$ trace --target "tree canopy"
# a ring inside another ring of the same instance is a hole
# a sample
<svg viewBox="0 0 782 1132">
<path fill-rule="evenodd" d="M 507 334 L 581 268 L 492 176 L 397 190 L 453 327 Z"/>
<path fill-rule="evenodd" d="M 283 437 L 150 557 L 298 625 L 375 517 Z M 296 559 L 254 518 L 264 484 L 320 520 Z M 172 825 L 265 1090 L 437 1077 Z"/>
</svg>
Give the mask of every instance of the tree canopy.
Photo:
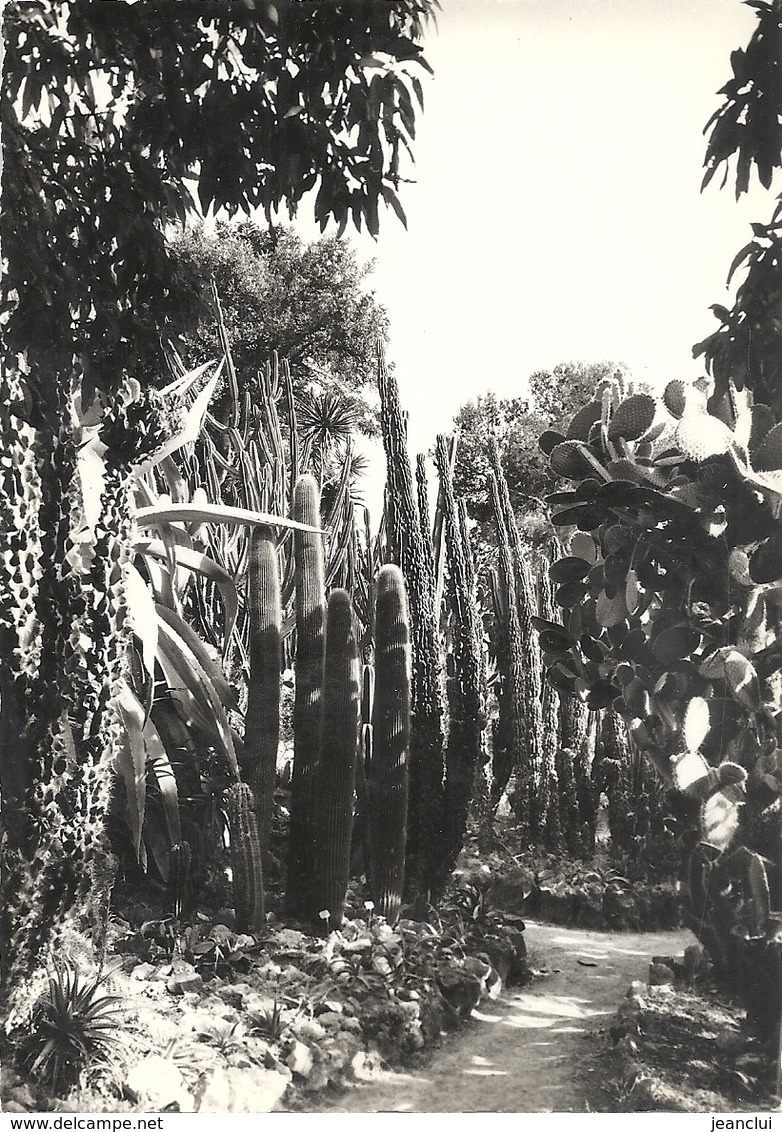
<svg viewBox="0 0 782 1132">
<path fill-rule="evenodd" d="M 187 328 L 179 347 L 186 363 L 193 367 L 219 355 L 221 349 L 211 286 L 214 280 L 233 353 L 240 388 L 250 384 L 274 351 L 288 360 L 296 392 L 310 408 L 319 395 L 327 392 L 350 408 L 353 426 L 373 433 L 377 416 L 360 391 L 375 380 L 377 339 L 387 339 L 387 313 L 366 284 L 373 265 L 360 265 L 348 241 L 329 235 L 306 244 L 290 227 L 261 228 L 248 220 L 238 224 L 219 224 L 213 232 L 201 226 L 183 231 L 173 243 L 172 254 L 176 276 L 166 321 L 171 329 Z"/>
<path fill-rule="evenodd" d="M 737 289 L 732 309 L 717 303 L 711 308 L 719 323 L 718 328 L 693 348 L 694 356 L 702 356 L 715 384 L 713 406 L 729 408 L 729 376 L 740 392 L 746 385 L 753 389 L 757 400 L 770 405 L 779 419 L 782 414 L 782 198 L 778 198 L 769 224 L 752 224 L 753 238 L 736 255 L 728 273 L 729 285 L 742 269 L 745 275 Z M 753 167 L 762 186 L 769 189 L 782 161 L 782 61 L 780 23 L 782 11 L 781 0 L 746 0 L 756 11 L 758 24 L 746 48 L 731 53 L 732 77 L 720 91 L 724 99 L 707 124 L 708 139 L 703 186 L 708 185 L 720 167 L 724 170 L 723 186 L 727 181 L 732 161 L 735 165 L 735 191 L 737 199 L 748 190 Z"/>
<path fill-rule="evenodd" d="M 416 108 L 423 100 L 420 73 L 428 69 L 419 41 L 437 0 L 301 3 L 290 0 L 122 0 L 109 5 L 95 0 L 16 0 L 3 8 L 5 56 L 2 86 L 4 266 L 4 309 L 7 347 L 18 352 L 35 344 L 44 369 L 82 355 L 87 385 L 116 384 L 135 361 L 136 351 L 170 289 L 172 267 L 165 240 L 166 227 L 194 212 L 262 210 L 269 218 L 284 205 L 295 211 L 306 192 L 317 189 L 314 214 L 323 227 L 330 217 L 377 233 L 379 205 L 384 201 L 404 220 L 398 197 L 402 157 L 414 141 Z M 32 367 L 27 414 L 40 412 L 49 396 L 49 378 Z"/>
</svg>

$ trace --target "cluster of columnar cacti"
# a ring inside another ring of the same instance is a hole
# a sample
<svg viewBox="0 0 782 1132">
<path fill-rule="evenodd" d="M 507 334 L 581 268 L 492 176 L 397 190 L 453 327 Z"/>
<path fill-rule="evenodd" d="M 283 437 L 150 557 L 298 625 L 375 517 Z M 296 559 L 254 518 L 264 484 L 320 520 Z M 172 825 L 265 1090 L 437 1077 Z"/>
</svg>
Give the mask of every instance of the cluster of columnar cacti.
<svg viewBox="0 0 782 1132">
<path fill-rule="evenodd" d="M 410 713 L 407 598 L 401 572 L 386 566 L 379 576 L 375 630 L 376 679 L 369 681 L 365 724 L 360 728 L 362 688 L 358 625 L 349 593 L 335 588 L 325 600 L 319 488 L 312 476 L 302 476 L 294 487 L 294 516 L 302 525 L 295 533 L 296 628 L 294 738 L 287 898 L 290 911 L 311 921 L 323 918 L 332 929 L 341 923 L 350 873 L 355 791 L 358 784 L 366 832 L 366 869 L 373 899 L 387 917 L 398 916 L 403 885 Z M 255 839 L 267 849 L 275 779 L 270 747 L 260 774 L 254 723 L 278 720 L 280 690 L 279 559 L 274 541 L 263 527 L 251 544 L 249 595 L 251 603 L 250 678 L 243 770 L 251 786 L 231 787 L 229 811 L 237 916 L 259 928 L 258 909 L 263 907 L 263 875 L 255 860 Z M 244 812 L 254 797 L 251 823 Z M 259 886 L 256 893 L 245 890 L 247 884 Z M 253 705 L 253 696 L 263 697 L 260 705 Z M 261 731 L 261 743 L 269 741 Z"/>
<path fill-rule="evenodd" d="M 544 769 L 543 690 L 541 656 L 532 622 L 537 610 L 537 601 L 528 555 L 525 551 L 513 513 L 496 443 L 490 446 L 491 466 L 490 482 L 498 536 L 499 570 L 492 586 L 497 597 L 495 615 L 500 625 L 497 653 L 501 684 L 499 721 L 495 736 L 495 779 L 492 792 L 497 801 L 504 791 L 511 774 L 516 775 L 512 803 L 515 813 L 532 842 L 536 842 L 545 826 L 551 765 Z"/>
<path fill-rule="evenodd" d="M 412 664 L 412 725 L 410 745 L 410 801 L 407 842 L 407 893 L 435 899 L 442 893 L 463 842 L 471 803 L 478 797 L 487 811 L 487 792 L 483 776 L 486 759 L 486 676 L 483 636 L 476 599 L 475 580 L 465 516 L 455 500 L 452 477 L 454 449 L 441 437 L 436 448 L 440 490 L 434 525 L 430 526 L 426 471 L 423 456 L 417 458 L 415 482 L 407 448 L 406 427 L 395 379 L 379 356 L 381 419 L 387 466 L 387 525 L 388 557 L 400 565 L 409 586 Z M 447 742 L 443 730 L 443 692 L 447 694 L 449 719 Z M 446 605 L 442 601 L 446 574 L 448 581 Z"/>
<path fill-rule="evenodd" d="M 395 378 L 388 370 L 381 352 L 379 356 L 378 381 L 381 400 L 381 423 L 387 465 L 386 516 L 390 560 L 400 566 L 408 587 L 412 648 L 412 724 L 410 758 L 410 796 L 407 843 L 407 886 L 411 893 L 435 894 L 441 884 L 444 859 L 444 805 L 443 794 L 444 768 L 440 647 L 438 635 L 438 612 L 435 607 L 435 582 L 432 552 L 421 525 L 421 514 L 407 448 L 406 428 Z"/>
</svg>

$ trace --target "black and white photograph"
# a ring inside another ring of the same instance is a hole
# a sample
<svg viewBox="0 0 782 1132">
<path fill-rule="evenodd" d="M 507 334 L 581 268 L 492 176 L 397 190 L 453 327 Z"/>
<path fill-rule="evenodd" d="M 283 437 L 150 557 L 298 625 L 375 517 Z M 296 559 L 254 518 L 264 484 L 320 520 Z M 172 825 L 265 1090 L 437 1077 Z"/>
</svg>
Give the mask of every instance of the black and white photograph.
<svg viewBox="0 0 782 1132">
<path fill-rule="evenodd" d="M 0 1128 L 166 1132 L 236 1116 L 291 1120 L 389 1114 L 519 1115 L 533 1131 L 571 1113 L 580 1125 L 676 1114 L 693 1130 L 772 1129 L 782 1110 L 782 0 L 2 0 L 0 111 L 0 803 Z"/>
</svg>

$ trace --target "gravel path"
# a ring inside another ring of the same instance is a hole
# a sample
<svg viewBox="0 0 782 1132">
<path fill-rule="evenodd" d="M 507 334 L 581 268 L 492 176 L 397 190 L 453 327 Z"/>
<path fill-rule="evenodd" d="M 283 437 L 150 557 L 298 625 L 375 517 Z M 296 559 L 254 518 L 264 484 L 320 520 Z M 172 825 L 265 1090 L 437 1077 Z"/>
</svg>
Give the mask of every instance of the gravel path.
<svg viewBox="0 0 782 1132">
<path fill-rule="evenodd" d="M 424 1070 L 408 1073 L 385 1072 L 371 1082 L 351 1086 L 337 1100 L 310 1111 L 353 1112 L 567 1112 L 606 1111 L 607 1100 L 603 1087 L 605 1036 L 601 1034 L 634 979 L 645 979 L 651 955 L 678 955 L 695 940 L 689 931 L 609 934 L 527 922 L 526 941 L 533 967 L 545 967 L 551 973 L 525 989 L 507 991 L 498 1000 L 481 1003 L 462 1031 L 449 1037 Z"/>
</svg>

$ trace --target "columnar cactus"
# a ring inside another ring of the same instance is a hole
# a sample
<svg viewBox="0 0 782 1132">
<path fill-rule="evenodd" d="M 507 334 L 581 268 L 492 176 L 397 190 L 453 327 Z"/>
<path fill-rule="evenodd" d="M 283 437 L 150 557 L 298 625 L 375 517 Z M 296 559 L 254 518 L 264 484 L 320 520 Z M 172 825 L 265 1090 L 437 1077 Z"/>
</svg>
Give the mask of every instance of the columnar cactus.
<svg viewBox="0 0 782 1132">
<path fill-rule="evenodd" d="M 350 598 L 346 591 L 337 589 L 330 594 L 327 609 L 318 781 L 318 822 L 316 876 L 313 911 L 317 916 L 327 911 L 329 927 L 336 928 L 341 924 L 350 873 L 351 840 L 361 689 L 356 627 Z"/>
<path fill-rule="evenodd" d="M 271 528 L 257 527 L 250 534 L 248 576 L 248 608 L 250 624 L 250 669 L 245 726 L 244 772 L 254 797 L 261 845 L 264 856 L 268 853 L 273 810 L 279 731 L 281 653 L 281 607 L 279 563 L 276 539 Z"/>
<path fill-rule="evenodd" d="M 542 731 L 540 744 L 541 748 L 541 789 L 545 796 L 540 808 L 545 817 L 543 832 L 545 842 L 550 849 L 555 850 L 561 847 L 562 827 L 561 804 L 557 763 L 560 729 L 560 695 L 549 681 L 543 681 L 541 711 Z M 538 576 L 538 604 L 540 615 L 550 619 L 554 616 L 553 594 L 547 571 L 543 569 Z"/>
<path fill-rule="evenodd" d="M 499 487 L 495 472 L 491 470 L 491 489 L 498 534 L 499 554 L 499 575 L 498 600 L 506 612 L 503 636 L 506 649 L 497 661 L 505 663 L 500 675 L 500 717 L 495 735 L 495 758 L 504 769 L 498 780 L 496 772 L 492 790 L 495 802 L 499 802 L 512 768 L 518 768 L 516 790 L 519 801 L 517 814 L 528 832 L 531 802 L 531 780 L 524 768 L 524 754 L 527 737 L 527 723 L 525 717 L 525 677 L 524 650 L 519 621 L 516 594 L 516 578 L 510 541 L 501 503 Z"/>
<path fill-rule="evenodd" d="M 514 590 L 520 637 L 524 675 L 522 685 L 523 707 L 518 710 L 523 727 L 522 761 L 517 766 L 517 784 L 514 808 L 521 820 L 528 823 L 531 837 L 535 839 L 545 817 L 545 796 L 547 788 L 543 781 L 541 741 L 543 731 L 542 720 L 542 661 L 533 620 L 537 606 L 534 583 L 527 554 L 524 549 L 511 504 L 507 483 L 501 465 L 496 441 L 492 441 L 489 452 L 493 481 L 496 486 L 495 512 L 499 526 L 500 514 L 509 541 L 515 580 Z"/>
<path fill-rule="evenodd" d="M 448 593 L 451 612 L 450 628 L 453 644 L 453 674 L 449 680 L 450 723 L 446 753 L 445 805 L 446 837 L 442 867 L 446 875 L 450 874 L 463 842 L 469 808 L 475 792 L 476 782 L 481 765 L 483 731 L 486 723 L 486 705 L 482 695 L 481 670 L 481 654 L 478 644 L 478 612 L 465 555 L 465 545 L 454 490 L 451 462 L 445 436 L 437 436 L 436 455 L 445 525 L 448 572 Z"/>
<path fill-rule="evenodd" d="M 130 524 L 125 471 L 108 451 L 104 463 L 104 489 L 98 506 L 87 513 L 80 473 L 78 411 L 71 394 L 78 377 L 66 363 L 59 371 L 47 360 L 22 358 L 6 366 L 0 387 L 0 428 L 6 460 L 2 475 L 0 518 L 4 549 L 2 569 L 6 584 L 0 592 L 0 667 L 2 671 L 0 769 L 7 837 L 4 847 L 4 935 L 14 940 L 13 956 L 4 950 L 4 975 L 28 971 L 74 904 L 93 917 L 94 938 L 100 947 L 111 872 L 104 826 L 111 790 L 111 767 L 120 750 L 123 731 L 117 708 L 117 690 L 127 666 L 128 633 L 125 624 L 125 581 L 130 559 Z M 99 894 L 90 878 L 104 877 Z M 11 988 L 18 985 L 14 975 L 3 981 Z"/>
<path fill-rule="evenodd" d="M 386 368 L 381 351 L 378 360 L 378 382 L 381 400 L 381 421 L 387 466 L 388 539 L 392 558 L 401 568 L 407 582 L 410 611 L 413 667 L 410 778 L 406 887 L 410 893 L 434 894 L 441 872 L 443 829 L 443 743 L 439 665 L 438 619 L 433 600 L 434 582 L 429 558 L 424 548 L 419 511 L 407 447 L 406 431 L 395 378 Z"/>
<path fill-rule="evenodd" d="M 291 909 L 304 914 L 308 910 L 309 890 L 314 869 L 316 768 L 318 759 L 323 667 L 325 597 L 323 539 L 321 535 L 296 530 L 294 537 L 296 600 L 296 637 L 294 731 L 294 752 L 291 797 L 287 895 Z M 293 518 L 310 526 L 320 527 L 320 494 L 316 480 L 310 475 L 304 475 L 296 482 L 293 501 Z"/>
<path fill-rule="evenodd" d="M 410 740 L 410 633 L 407 597 L 401 572 L 395 565 L 385 565 L 378 578 L 376 607 L 375 684 L 372 713 L 372 744 L 366 779 L 369 838 L 369 886 L 375 909 L 392 923 L 398 918 L 404 883 L 408 795 L 408 771 Z"/>
<path fill-rule="evenodd" d="M 474 608 L 473 627 L 474 637 L 473 646 L 476 660 L 479 694 L 483 723 L 480 734 L 480 750 L 473 799 L 478 825 L 478 842 L 480 851 L 490 851 L 493 817 L 490 794 L 490 762 L 488 738 L 488 701 L 487 646 L 477 588 L 477 576 L 470 536 L 468 512 L 464 498 L 458 501 L 459 525 L 462 539 L 467 587 Z M 452 457 L 450 465 L 453 470 L 454 461 Z"/>
<path fill-rule="evenodd" d="M 246 783 L 236 783 L 227 792 L 226 797 L 231 853 L 234 901 L 237 930 L 245 932 L 259 932 L 265 923 L 265 901 L 261 846 L 252 791 Z"/>
</svg>

